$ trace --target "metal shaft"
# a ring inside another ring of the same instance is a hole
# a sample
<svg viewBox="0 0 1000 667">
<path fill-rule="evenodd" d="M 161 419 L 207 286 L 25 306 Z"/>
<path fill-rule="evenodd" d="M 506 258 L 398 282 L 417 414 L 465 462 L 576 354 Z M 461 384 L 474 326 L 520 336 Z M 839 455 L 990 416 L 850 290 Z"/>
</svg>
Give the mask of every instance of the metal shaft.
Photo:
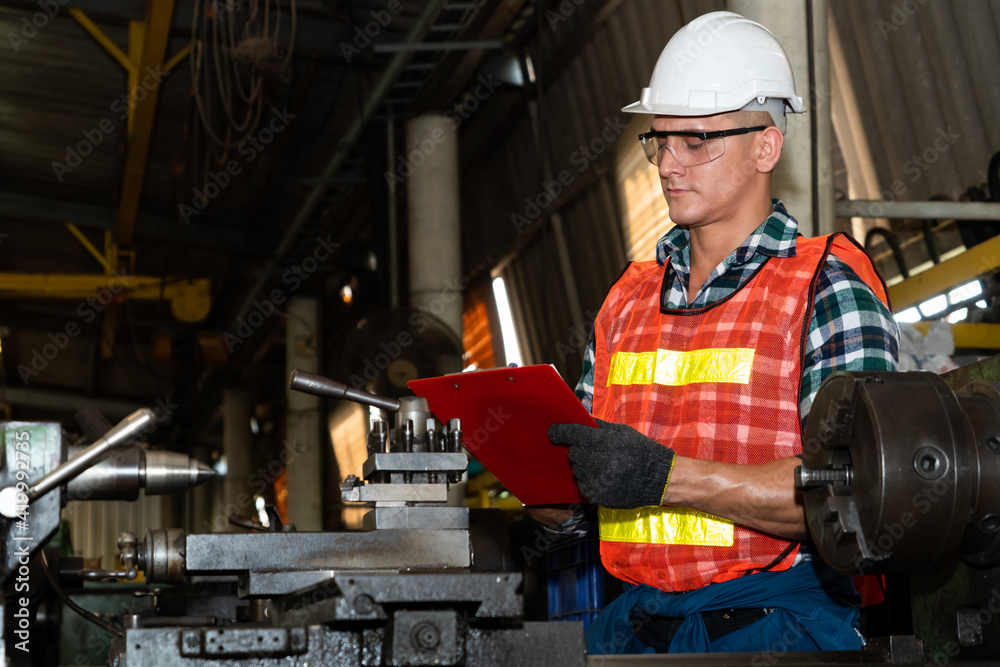
<svg viewBox="0 0 1000 667">
<path fill-rule="evenodd" d="M 214 469 L 189 457 L 183 453 L 160 450 L 145 451 L 139 446 L 124 448 L 88 469 L 67 484 L 67 500 L 136 500 L 140 489 L 145 489 L 145 495 L 154 495 L 181 492 L 203 483 L 217 474 Z"/>
<path fill-rule="evenodd" d="M 293 390 L 319 396 L 328 396 L 333 398 L 350 400 L 361 404 L 373 406 L 391 412 L 397 412 L 400 407 L 400 401 L 395 399 L 352 388 L 346 385 L 318 375 L 295 369 L 291 374 L 288 386 Z"/>
<path fill-rule="evenodd" d="M 101 459 L 113 448 L 128 442 L 155 423 L 155 417 L 152 409 L 144 408 L 131 414 L 114 427 L 103 437 L 86 448 L 82 453 L 58 467 L 35 482 L 26 493 L 28 500 L 32 501 L 42 496 L 62 484 L 74 478 Z"/>
</svg>

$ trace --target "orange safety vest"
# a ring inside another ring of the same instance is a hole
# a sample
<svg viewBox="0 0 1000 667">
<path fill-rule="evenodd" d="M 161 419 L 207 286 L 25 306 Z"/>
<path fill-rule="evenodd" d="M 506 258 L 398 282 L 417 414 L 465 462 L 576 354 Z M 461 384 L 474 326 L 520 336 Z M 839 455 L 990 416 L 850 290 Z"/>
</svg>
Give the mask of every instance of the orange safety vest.
<svg viewBox="0 0 1000 667">
<path fill-rule="evenodd" d="M 665 268 L 653 261 L 631 263 L 610 291 L 594 325 L 596 346 L 593 416 L 607 421 L 627 424 L 684 456 L 738 464 L 759 464 L 802 453 L 798 406 L 804 345 L 812 315 L 817 279 L 830 252 L 850 266 L 888 306 L 887 290 L 870 257 L 851 238 L 839 233 L 824 237 L 798 238 L 795 257 L 771 257 L 735 294 L 705 307 L 694 309 L 660 309 Z M 669 591 L 686 591 L 761 570 L 784 570 L 792 566 L 800 543 L 774 537 L 709 514 L 678 506 L 655 506 L 629 510 L 599 508 L 601 555 L 605 567 L 620 579 Z"/>
</svg>

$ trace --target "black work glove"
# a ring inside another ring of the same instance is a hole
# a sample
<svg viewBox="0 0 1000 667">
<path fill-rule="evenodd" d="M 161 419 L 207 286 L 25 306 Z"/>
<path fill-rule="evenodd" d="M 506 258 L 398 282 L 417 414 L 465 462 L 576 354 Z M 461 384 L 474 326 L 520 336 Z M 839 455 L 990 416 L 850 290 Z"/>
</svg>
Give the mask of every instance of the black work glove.
<svg viewBox="0 0 1000 667">
<path fill-rule="evenodd" d="M 673 450 L 660 444 L 629 426 L 597 420 L 598 428 L 577 424 L 553 424 L 547 431 L 552 443 L 569 444 L 569 457 L 581 493 L 592 502 L 608 508 L 630 509 L 661 504 L 675 454 Z"/>
</svg>

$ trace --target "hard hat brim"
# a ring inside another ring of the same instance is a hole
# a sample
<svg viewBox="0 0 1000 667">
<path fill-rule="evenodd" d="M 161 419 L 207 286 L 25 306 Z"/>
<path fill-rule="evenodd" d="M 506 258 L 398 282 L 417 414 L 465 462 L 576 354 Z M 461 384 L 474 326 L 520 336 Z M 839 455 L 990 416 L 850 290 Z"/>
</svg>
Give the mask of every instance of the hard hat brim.
<svg viewBox="0 0 1000 667">
<path fill-rule="evenodd" d="M 700 109 L 682 105 L 664 105 L 646 104 L 639 100 L 621 109 L 622 112 L 630 113 L 696 117 L 713 115 L 742 109 L 743 103 L 730 109 L 710 108 Z M 808 113 L 800 97 L 782 97 L 786 104 L 786 113 L 801 114 Z"/>
</svg>

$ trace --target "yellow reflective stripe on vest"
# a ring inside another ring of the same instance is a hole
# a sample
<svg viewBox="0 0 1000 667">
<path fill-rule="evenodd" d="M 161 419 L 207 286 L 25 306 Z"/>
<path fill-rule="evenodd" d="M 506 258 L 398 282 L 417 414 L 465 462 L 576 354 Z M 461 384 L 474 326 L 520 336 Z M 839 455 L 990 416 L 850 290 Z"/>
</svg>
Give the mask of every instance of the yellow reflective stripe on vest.
<svg viewBox="0 0 1000 667">
<path fill-rule="evenodd" d="M 599 539 L 607 541 L 657 544 L 730 547 L 734 545 L 734 523 L 719 517 L 684 507 L 659 507 L 651 506 L 634 509 L 615 509 L 599 507 Z"/>
<path fill-rule="evenodd" d="M 633 352 L 617 351 L 612 355 L 607 385 L 648 385 L 653 384 L 676 386 L 705 382 L 740 384 L 749 384 L 755 350 L 751 348 L 709 348 L 700 350 L 681 352 L 661 349 L 649 352 Z"/>
</svg>

